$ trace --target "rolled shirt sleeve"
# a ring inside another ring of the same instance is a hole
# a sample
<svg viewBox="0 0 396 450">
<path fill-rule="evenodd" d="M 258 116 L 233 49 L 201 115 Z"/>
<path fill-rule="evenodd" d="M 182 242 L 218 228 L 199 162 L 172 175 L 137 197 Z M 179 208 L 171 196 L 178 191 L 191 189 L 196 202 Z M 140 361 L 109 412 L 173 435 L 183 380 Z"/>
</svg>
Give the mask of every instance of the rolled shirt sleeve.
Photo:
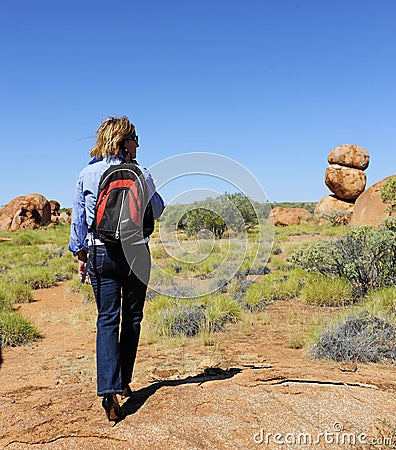
<svg viewBox="0 0 396 450">
<path fill-rule="evenodd" d="M 74 198 L 72 210 L 72 218 L 70 232 L 70 240 L 68 248 L 76 256 L 77 252 L 83 249 L 87 251 L 88 247 L 87 241 L 88 227 L 86 217 L 85 198 L 83 190 L 83 182 L 80 176 L 76 185 Z"/>
</svg>

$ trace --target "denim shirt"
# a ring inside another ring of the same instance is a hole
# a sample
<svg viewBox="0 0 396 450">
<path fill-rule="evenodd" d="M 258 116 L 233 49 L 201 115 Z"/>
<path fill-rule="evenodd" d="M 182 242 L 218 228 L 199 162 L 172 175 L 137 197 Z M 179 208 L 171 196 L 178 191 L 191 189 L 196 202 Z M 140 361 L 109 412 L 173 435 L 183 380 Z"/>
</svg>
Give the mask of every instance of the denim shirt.
<svg viewBox="0 0 396 450">
<path fill-rule="evenodd" d="M 75 256 L 79 250 L 88 250 L 88 240 L 87 242 L 88 229 L 93 222 L 98 188 L 101 176 L 111 164 L 121 164 L 123 161 L 117 158 L 101 159 L 93 158 L 83 170 L 79 174 L 76 186 L 72 210 L 72 219 L 70 231 L 70 240 L 68 248 Z M 158 219 L 164 208 L 164 203 L 162 197 L 157 193 L 153 178 L 147 169 L 140 168 L 145 178 L 152 207 L 154 219 Z"/>
</svg>

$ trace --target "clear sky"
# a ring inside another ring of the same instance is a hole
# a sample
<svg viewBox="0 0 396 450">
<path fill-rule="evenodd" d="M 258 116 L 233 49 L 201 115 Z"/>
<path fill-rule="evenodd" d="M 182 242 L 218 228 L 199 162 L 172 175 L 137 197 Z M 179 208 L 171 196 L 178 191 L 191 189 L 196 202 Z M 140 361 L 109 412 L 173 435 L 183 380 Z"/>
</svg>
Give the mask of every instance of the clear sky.
<svg viewBox="0 0 396 450">
<path fill-rule="evenodd" d="M 212 152 L 231 158 L 248 169 L 261 184 L 271 201 L 318 201 L 329 192 L 323 181 L 328 152 L 338 145 L 351 143 L 363 146 L 371 156 L 367 173 L 368 186 L 396 172 L 396 0 L 137 0 L 13 0 L 1 3 L 0 20 L 1 73 L 0 78 L 1 179 L 0 206 L 18 195 L 38 192 L 66 207 L 71 207 L 76 176 L 87 161 L 98 125 L 109 115 L 126 115 L 135 123 L 141 142 L 138 159 L 143 166 L 152 167 L 165 158 L 191 152 Z M 177 183 L 164 196 L 176 196 L 190 184 L 187 177 L 184 183 Z"/>
</svg>

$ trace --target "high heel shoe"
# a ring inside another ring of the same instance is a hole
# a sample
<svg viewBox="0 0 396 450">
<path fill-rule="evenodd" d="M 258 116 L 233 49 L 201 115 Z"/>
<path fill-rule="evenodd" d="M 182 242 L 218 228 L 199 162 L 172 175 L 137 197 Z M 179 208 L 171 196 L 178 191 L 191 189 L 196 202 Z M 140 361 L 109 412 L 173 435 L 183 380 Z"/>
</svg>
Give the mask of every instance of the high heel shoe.
<svg viewBox="0 0 396 450">
<path fill-rule="evenodd" d="M 131 389 L 128 384 L 123 390 L 121 394 L 121 399 L 123 399 L 127 397 L 131 397 L 133 394 Z"/>
<path fill-rule="evenodd" d="M 109 393 L 105 394 L 102 401 L 102 405 L 105 410 L 107 417 L 108 421 L 116 421 L 125 418 L 125 413 L 120 406 L 118 402 L 116 394 L 112 393 Z"/>
</svg>

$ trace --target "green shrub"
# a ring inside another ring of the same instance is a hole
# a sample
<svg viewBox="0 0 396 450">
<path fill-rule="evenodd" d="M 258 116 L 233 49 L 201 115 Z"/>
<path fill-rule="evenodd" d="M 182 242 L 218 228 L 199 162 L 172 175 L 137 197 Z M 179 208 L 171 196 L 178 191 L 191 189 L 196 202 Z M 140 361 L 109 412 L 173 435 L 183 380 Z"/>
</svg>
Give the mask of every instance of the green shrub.
<svg viewBox="0 0 396 450">
<path fill-rule="evenodd" d="M 278 296 L 278 300 L 284 300 L 293 299 L 299 296 L 302 289 L 305 284 L 308 277 L 304 271 L 299 268 L 295 268 L 287 272 L 283 278 L 280 283 L 280 290 Z"/>
<path fill-rule="evenodd" d="M 1 245 L 0 249 L 1 253 L 2 265 L 5 264 L 5 269 L 7 270 L 21 266 L 36 265 L 43 264 L 48 261 L 51 252 L 49 248 L 34 245 L 28 246 L 16 246 L 8 242 Z"/>
<path fill-rule="evenodd" d="M 302 289 L 300 294 L 300 298 L 302 302 L 309 305 L 322 306 L 343 306 L 353 302 L 353 289 L 351 284 L 346 280 L 339 278 L 329 278 L 319 274 L 315 276 L 310 277 Z"/>
<path fill-rule="evenodd" d="M 161 267 L 157 265 L 153 265 L 150 275 L 150 286 L 159 286 L 163 287 L 164 286 L 173 286 L 174 284 L 173 276 L 166 271 Z"/>
<path fill-rule="evenodd" d="M 11 304 L 18 303 L 27 303 L 32 301 L 33 297 L 32 292 L 32 288 L 27 284 L 23 282 L 10 282 L 4 277 L 0 277 L 0 296 L 5 299 L 5 301 Z"/>
<path fill-rule="evenodd" d="M 237 272 L 231 280 L 224 285 L 224 291 L 229 293 L 232 298 L 240 302 L 243 301 L 248 288 L 251 284 L 251 283 L 242 272 Z M 220 282 L 224 282 L 224 278 L 223 280 L 219 280 Z"/>
<path fill-rule="evenodd" d="M 53 226 L 43 227 L 33 230 L 33 231 L 38 237 L 42 239 L 42 243 L 49 244 L 56 246 L 67 246 L 69 238 L 70 230 L 70 226 L 67 224 L 59 224 L 53 228 Z"/>
<path fill-rule="evenodd" d="M 327 225 L 322 225 L 319 234 L 324 237 L 338 237 L 343 235 L 350 231 L 350 226 L 348 225 L 341 225 L 339 224 L 335 227 L 328 223 Z"/>
<path fill-rule="evenodd" d="M 197 294 L 196 289 L 192 286 L 179 286 L 174 284 L 169 286 L 165 289 L 161 289 L 161 294 L 171 297 L 180 299 L 184 299 L 186 298 L 190 299 L 194 298 Z M 159 295 L 158 292 L 153 289 L 149 289 L 148 294 L 149 298 L 153 298 Z"/>
<path fill-rule="evenodd" d="M 346 278 L 353 286 L 355 295 L 362 297 L 371 289 L 394 285 L 396 281 L 396 233 L 388 229 L 378 229 L 367 227 L 360 227 L 353 230 L 333 241 L 319 241 L 306 248 L 302 248 L 292 255 L 292 261 L 309 271 L 318 272 L 328 276 Z"/>
<path fill-rule="evenodd" d="M 22 345 L 36 340 L 40 338 L 37 328 L 26 319 L 19 314 L 14 312 L 8 312 L 2 311 L 0 314 L 0 331 L 1 343 L 3 347 L 8 346 L 13 346 Z"/>
<path fill-rule="evenodd" d="M 329 324 L 330 320 L 323 315 L 315 315 L 311 320 L 305 337 L 306 341 L 306 345 L 307 345 L 311 348 L 318 343 L 321 337 L 325 331 L 329 328 Z"/>
<path fill-rule="evenodd" d="M 396 232 L 396 217 L 394 216 L 390 217 L 388 217 L 383 220 L 381 224 L 381 228 L 387 230 L 389 230 L 393 232 Z"/>
<path fill-rule="evenodd" d="M 389 214 L 391 214 L 391 212 L 396 210 L 396 177 L 392 177 L 388 179 L 387 179 L 383 185 L 381 189 L 380 195 L 381 199 L 387 206 Z"/>
</svg>

